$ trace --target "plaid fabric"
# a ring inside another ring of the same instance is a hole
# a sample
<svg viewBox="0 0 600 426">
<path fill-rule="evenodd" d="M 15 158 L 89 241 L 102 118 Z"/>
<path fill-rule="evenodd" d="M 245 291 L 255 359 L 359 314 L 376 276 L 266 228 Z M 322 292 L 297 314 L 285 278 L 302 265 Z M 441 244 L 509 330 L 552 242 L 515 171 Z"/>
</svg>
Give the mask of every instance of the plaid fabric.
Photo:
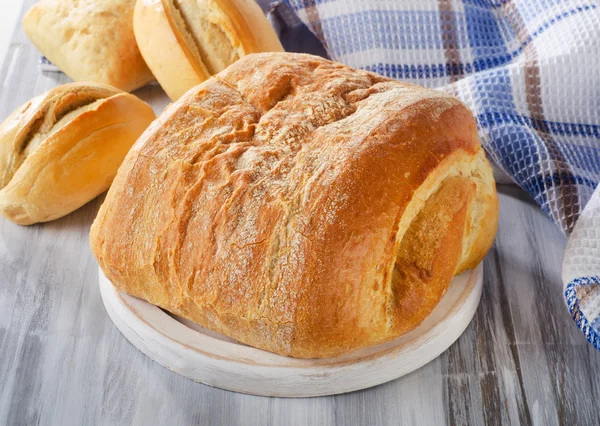
<svg viewBox="0 0 600 426">
<path fill-rule="evenodd" d="M 576 223 L 600 180 L 600 3 L 592 0 L 278 0 L 275 9 L 288 8 L 320 39 L 333 60 L 395 78 L 451 92 L 464 101 L 476 116 L 482 143 L 493 162 L 511 176 L 514 181 L 526 190 L 567 235 L 572 233 Z M 600 247 L 600 208 L 590 207 L 569 242 L 565 264 L 565 297 L 574 318 L 590 342 L 600 350 L 600 251 L 589 251 L 589 247 Z M 600 194 L 595 197 L 600 206 Z"/>
<path fill-rule="evenodd" d="M 39 65 L 42 72 L 61 72 L 61 70 L 48 60 L 45 56 L 41 56 L 39 60 Z"/>
</svg>

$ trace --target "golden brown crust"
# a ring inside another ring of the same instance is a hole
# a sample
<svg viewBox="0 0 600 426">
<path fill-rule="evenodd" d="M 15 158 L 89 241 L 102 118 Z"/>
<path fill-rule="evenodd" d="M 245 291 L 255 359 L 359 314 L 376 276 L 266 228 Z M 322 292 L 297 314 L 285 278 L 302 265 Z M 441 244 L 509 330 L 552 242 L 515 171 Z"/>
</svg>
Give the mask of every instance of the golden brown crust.
<svg viewBox="0 0 600 426">
<path fill-rule="evenodd" d="M 0 213 L 18 224 L 25 225 L 52 220 L 70 213 L 108 189 L 120 164 L 131 146 L 155 117 L 152 108 L 136 97 L 109 86 L 74 83 L 58 87 L 31 100 L 19 108 L 0 125 Z"/>
<path fill-rule="evenodd" d="M 25 31 L 34 45 L 51 61 L 75 81 L 92 82 L 107 84 L 128 92 L 132 91 L 154 80 L 153 76 L 143 59 L 137 46 L 133 31 L 133 12 L 136 0 L 97 0 L 91 1 L 63 0 L 42 0 L 35 4 L 24 17 L 23 24 Z"/>
<path fill-rule="evenodd" d="M 68 113 L 78 108 L 100 99 L 112 96 L 120 92 L 119 90 L 109 86 L 74 83 L 61 86 L 36 97 L 27 102 L 12 113 L 0 126 L 0 189 L 6 186 L 26 157 L 25 152 L 27 146 L 35 134 L 48 132 L 55 123 Z"/>
<path fill-rule="evenodd" d="M 258 5 L 252 0 L 195 0 L 191 1 L 171 0 L 138 0 L 135 7 L 134 20 L 135 37 L 144 58 L 171 99 L 176 100 L 192 87 L 200 83 L 246 54 L 267 51 L 284 51 L 274 31 Z"/>
<path fill-rule="evenodd" d="M 460 101 L 446 94 L 395 81 L 308 55 L 270 53 L 247 56 L 184 96 L 163 114 L 134 146 L 124 163 L 91 230 L 92 249 L 106 275 L 118 288 L 252 346 L 295 357 L 331 357 L 391 339 L 417 326 L 432 310 L 446 290 L 452 276 L 462 266 L 478 263 L 492 243 L 497 213 L 496 196 L 492 173 L 478 142 L 474 117 Z"/>
<path fill-rule="evenodd" d="M 231 28 L 236 30 L 239 42 L 243 49 L 244 54 L 264 52 L 279 52 L 284 50 L 273 29 L 255 0 L 214 0 L 215 2 L 228 18 Z"/>
</svg>

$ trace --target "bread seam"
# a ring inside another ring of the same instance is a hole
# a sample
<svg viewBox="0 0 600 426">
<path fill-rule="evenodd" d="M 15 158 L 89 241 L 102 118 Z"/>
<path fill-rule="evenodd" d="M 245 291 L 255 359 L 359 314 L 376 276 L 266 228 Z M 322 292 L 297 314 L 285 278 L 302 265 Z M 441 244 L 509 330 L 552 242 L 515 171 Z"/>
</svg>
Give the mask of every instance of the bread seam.
<svg viewBox="0 0 600 426">
<path fill-rule="evenodd" d="M 78 148 L 78 145 L 87 141 L 91 137 L 95 134 L 108 128 L 121 126 L 129 124 L 134 120 L 127 120 L 127 121 L 109 124 L 95 129 L 88 134 L 82 138 L 75 144 L 66 151 L 64 152 L 63 156 L 67 156 L 69 153 Z M 41 174 L 50 164 L 46 164 L 40 171 L 33 182 L 31 183 L 31 187 L 35 186 L 35 184 L 39 178 Z M 60 131 L 56 133 L 57 137 L 60 136 Z M 70 129 L 65 129 L 65 134 Z M 14 183 L 17 184 L 21 182 L 21 180 Z"/>
<path fill-rule="evenodd" d="M 48 130 L 44 132 L 35 134 L 34 137 L 29 140 L 22 152 L 26 156 L 30 155 L 35 149 L 39 147 L 49 138 L 60 131 L 64 127 L 87 111 L 97 109 L 98 105 L 108 98 L 101 98 L 80 106 L 72 110 L 58 116 L 54 116 L 54 122 Z M 35 138 L 39 139 L 37 142 Z"/>
<path fill-rule="evenodd" d="M 400 218 L 393 248 L 393 253 L 398 253 L 404 237 L 410 229 L 427 202 L 438 193 L 447 180 L 459 176 L 476 182 L 478 190 L 474 198 L 469 204 L 468 208 L 472 209 L 473 203 L 478 200 L 477 196 L 484 182 L 479 182 L 474 172 L 481 156 L 486 156 L 481 149 L 474 153 L 470 153 L 460 148 L 444 159 L 435 170 L 431 171 L 427 178 L 413 194 L 411 200 L 403 211 L 399 213 Z M 386 310 L 388 330 L 392 328 L 394 319 L 393 306 L 395 300 L 393 276 L 397 254 L 384 277 L 384 285 L 386 297 Z M 466 233 L 468 228 L 465 223 L 462 245 L 461 255 L 458 262 L 457 267 L 463 262 Z M 430 181 L 436 182 L 435 186 L 428 188 Z M 438 171 L 446 169 L 444 173 L 440 176 Z M 465 170 L 469 170 L 469 174 L 464 174 Z M 455 157 L 463 157 L 457 161 Z"/>
<path fill-rule="evenodd" d="M 189 23 L 185 19 L 173 0 L 160 0 L 163 6 L 164 11 L 172 31 L 180 45 L 189 62 L 192 66 L 197 74 L 206 79 L 212 75 L 204 61 L 200 50 L 197 45 L 191 32 L 188 27 Z M 173 16 L 173 8 L 180 16 L 180 20 L 184 26 L 183 30 L 177 22 L 177 18 Z M 186 32 L 190 40 L 187 40 L 182 31 Z"/>
<path fill-rule="evenodd" d="M 215 69 L 210 60 L 210 54 L 204 51 L 204 44 L 202 40 L 197 39 L 196 35 L 192 28 L 193 24 L 187 20 L 176 0 L 161 0 L 169 24 L 188 60 L 192 65 L 195 71 L 205 79 L 218 73 L 221 69 Z M 218 31 L 221 31 L 225 37 L 232 51 L 236 52 L 237 59 L 246 54 L 246 50 L 243 45 L 237 46 L 231 36 L 236 30 L 229 21 L 225 22 L 221 22 L 217 24 L 208 19 L 210 15 L 207 10 L 207 17 L 203 18 L 206 23 L 216 26 Z M 221 9 L 217 2 L 211 7 L 218 8 L 220 16 L 227 21 L 229 18 Z"/>
<path fill-rule="evenodd" d="M 17 143 L 18 147 L 13 145 L 13 149 L 18 154 L 13 156 L 15 161 L 10 166 L 5 169 L 3 177 L 4 183 L 0 185 L 0 189 L 6 187 L 10 182 L 17 171 L 29 156 L 33 150 L 38 149 L 48 137 L 46 136 L 38 143 L 37 147 L 32 150 L 28 149 L 30 144 L 37 135 L 50 135 L 58 122 L 67 115 L 100 100 L 109 98 L 120 91 L 116 90 L 112 94 L 107 91 L 106 96 L 102 97 L 96 97 L 91 94 L 87 97 L 76 103 L 67 107 L 57 115 L 55 115 L 56 108 L 65 97 L 76 97 L 83 93 L 85 95 L 86 90 L 76 90 L 70 92 L 62 93 L 58 93 L 48 99 L 41 100 L 43 107 L 39 112 L 38 110 L 28 123 L 20 129 L 14 139 Z M 31 100 L 27 106 L 21 113 L 21 115 L 26 113 L 32 105 Z M 49 127 L 46 131 L 40 132 L 44 126 Z M 50 116 L 51 124 L 46 123 Z"/>
</svg>

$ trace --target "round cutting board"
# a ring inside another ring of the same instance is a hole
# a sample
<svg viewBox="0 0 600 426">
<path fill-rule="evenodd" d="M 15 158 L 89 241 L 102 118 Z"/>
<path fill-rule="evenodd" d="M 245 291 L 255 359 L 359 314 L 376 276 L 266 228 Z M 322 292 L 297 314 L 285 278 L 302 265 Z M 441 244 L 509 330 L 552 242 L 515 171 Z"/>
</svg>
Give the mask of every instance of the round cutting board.
<svg viewBox="0 0 600 426">
<path fill-rule="evenodd" d="M 341 357 L 325 359 L 297 359 L 277 355 L 245 345 L 164 311 L 156 306 L 118 291 L 100 270 L 100 288 L 105 307 L 116 326 L 133 345 L 156 362 L 173 371 L 198 382 L 224 389 L 248 394 L 283 397 L 306 397 L 338 394 L 366 388 L 390 381 L 416 370 L 441 354 L 461 335 L 475 314 L 481 295 L 484 269 L 481 265 L 454 278 L 446 294 L 432 313 L 421 325 L 408 334 L 389 342 L 356 351 Z"/>
</svg>

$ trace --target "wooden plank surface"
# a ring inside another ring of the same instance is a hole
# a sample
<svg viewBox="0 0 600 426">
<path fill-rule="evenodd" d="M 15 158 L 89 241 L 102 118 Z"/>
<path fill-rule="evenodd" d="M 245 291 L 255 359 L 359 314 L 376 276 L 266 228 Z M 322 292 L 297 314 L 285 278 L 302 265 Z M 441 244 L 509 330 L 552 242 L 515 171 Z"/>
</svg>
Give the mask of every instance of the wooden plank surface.
<svg viewBox="0 0 600 426">
<path fill-rule="evenodd" d="M 554 425 L 559 424 L 600 424 L 600 354 L 587 343 L 571 319 L 563 302 L 560 276 L 565 240 L 556 227 L 520 189 L 500 187 L 501 210 L 499 230 L 495 245 L 484 261 L 485 279 L 481 304 L 474 320 L 460 339 L 442 356 L 408 376 L 371 389 L 332 397 L 291 400 L 240 395 L 198 384 L 167 371 L 140 353 L 119 334 L 104 310 L 98 289 L 97 266 L 88 247 L 88 232 L 102 197 L 59 221 L 25 228 L 0 219 L 0 424 L 112 425 L 135 424 L 279 425 L 518 424 Z M 38 54 L 20 28 L 16 29 L 0 75 L 0 120 L 31 97 L 68 80 L 60 74 L 40 74 L 37 67 Z M 158 88 L 147 88 L 138 93 L 151 100 Z M 24 0 L 25 9 L 35 0 Z"/>
</svg>

